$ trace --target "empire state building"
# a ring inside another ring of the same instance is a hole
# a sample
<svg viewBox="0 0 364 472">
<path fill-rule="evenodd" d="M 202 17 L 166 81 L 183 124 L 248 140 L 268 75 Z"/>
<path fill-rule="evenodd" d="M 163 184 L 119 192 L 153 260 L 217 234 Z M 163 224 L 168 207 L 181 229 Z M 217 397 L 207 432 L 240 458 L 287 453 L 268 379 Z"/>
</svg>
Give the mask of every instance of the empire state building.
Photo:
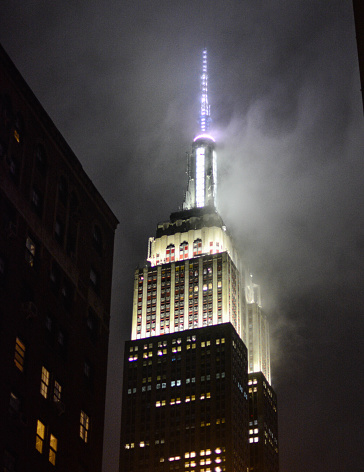
<svg viewBox="0 0 364 472">
<path fill-rule="evenodd" d="M 135 271 L 131 342 L 125 344 L 121 434 L 120 472 L 134 472 L 142 470 L 155 471 L 244 472 L 248 470 L 260 472 L 278 471 L 277 415 L 275 394 L 270 386 L 269 326 L 261 307 L 259 286 L 254 284 L 216 207 L 217 175 L 217 160 L 214 137 L 209 134 L 210 112 L 208 89 L 207 51 L 203 50 L 201 81 L 200 129 L 193 141 L 187 164 L 188 182 L 182 209 L 171 214 L 169 220 L 158 224 L 155 236 L 149 239 L 146 265 Z"/>
</svg>

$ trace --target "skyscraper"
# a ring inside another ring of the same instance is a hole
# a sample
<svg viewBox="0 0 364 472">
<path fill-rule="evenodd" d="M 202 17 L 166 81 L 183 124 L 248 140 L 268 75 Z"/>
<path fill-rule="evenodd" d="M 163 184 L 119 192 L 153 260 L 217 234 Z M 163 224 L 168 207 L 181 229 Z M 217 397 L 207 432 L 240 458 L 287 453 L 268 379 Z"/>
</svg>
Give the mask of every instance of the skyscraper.
<svg viewBox="0 0 364 472">
<path fill-rule="evenodd" d="M 155 237 L 149 238 L 146 264 L 135 271 L 131 342 L 127 342 L 125 352 L 122 413 L 120 467 L 120 472 L 131 472 L 143 469 L 159 471 L 175 470 L 208 472 L 245 471 L 251 466 L 248 445 L 252 444 L 249 435 L 249 424 L 259 420 L 248 416 L 249 400 L 248 372 L 262 372 L 270 383 L 269 329 L 267 319 L 261 308 L 259 285 L 254 284 L 216 207 L 217 160 L 214 137 L 209 133 L 210 115 L 208 91 L 207 51 L 204 50 L 201 79 L 200 129 L 193 141 L 187 164 L 188 183 L 182 210 L 172 213 L 169 220 L 158 224 Z M 264 428 L 263 410 L 257 405 L 255 412 L 262 422 Z M 255 466 L 254 471 L 276 471 Z"/>
<path fill-rule="evenodd" d="M 2 471 L 101 471 L 104 418 L 114 234 L 118 221 L 83 169 L 81 165 L 4 50 L 0 46 L 0 358 L 0 467 Z"/>
</svg>

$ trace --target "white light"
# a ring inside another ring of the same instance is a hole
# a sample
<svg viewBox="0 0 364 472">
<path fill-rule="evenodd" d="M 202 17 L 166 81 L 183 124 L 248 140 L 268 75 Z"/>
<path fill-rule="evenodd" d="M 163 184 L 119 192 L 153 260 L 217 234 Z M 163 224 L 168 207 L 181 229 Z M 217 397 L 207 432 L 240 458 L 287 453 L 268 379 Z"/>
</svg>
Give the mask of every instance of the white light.
<svg viewBox="0 0 364 472">
<path fill-rule="evenodd" d="M 196 153 L 196 207 L 203 207 L 205 202 L 204 203 L 205 183 L 205 149 L 201 147 L 202 148 L 197 148 Z"/>
<path fill-rule="evenodd" d="M 195 142 L 199 139 L 209 139 L 213 141 L 214 142 L 216 142 L 214 138 L 210 135 L 205 133 L 199 135 L 194 138 L 194 142 Z"/>
</svg>

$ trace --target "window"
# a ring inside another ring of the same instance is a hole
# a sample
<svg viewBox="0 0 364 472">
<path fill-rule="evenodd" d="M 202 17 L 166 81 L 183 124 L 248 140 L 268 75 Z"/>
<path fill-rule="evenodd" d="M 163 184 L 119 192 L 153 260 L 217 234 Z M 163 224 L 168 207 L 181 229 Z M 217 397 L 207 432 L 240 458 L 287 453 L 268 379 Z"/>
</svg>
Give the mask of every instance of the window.
<svg viewBox="0 0 364 472">
<path fill-rule="evenodd" d="M 13 181 L 16 185 L 19 183 L 20 169 L 20 165 L 17 158 L 12 154 L 8 154 L 6 158 L 6 162 L 8 167 L 10 176 Z"/>
<path fill-rule="evenodd" d="M 14 411 L 14 412 L 18 412 L 20 408 L 20 401 L 18 397 L 12 391 L 10 394 L 10 398 L 9 405 L 10 409 Z"/>
<path fill-rule="evenodd" d="M 85 377 L 89 380 L 91 380 L 92 374 L 92 369 L 91 364 L 87 361 L 85 361 L 84 364 L 84 373 Z"/>
<path fill-rule="evenodd" d="M 166 253 L 166 262 L 174 262 L 175 258 L 175 247 L 172 243 L 171 245 L 167 246 Z"/>
<path fill-rule="evenodd" d="M 18 337 L 16 338 L 15 353 L 14 362 L 18 369 L 22 372 L 24 371 L 25 351 L 25 345 Z"/>
<path fill-rule="evenodd" d="M 62 387 L 58 381 L 56 379 L 54 383 L 53 397 L 53 401 L 55 402 L 59 402 L 61 401 L 61 397 Z"/>
<path fill-rule="evenodd" d="M 24 129 L 24 121 L 22 115 L 19 113 L 18 112 L 15 119 L 14 132 L 13 131 L 14 138 L 17 143 L 21 143 L 23 139 Z"/>
<path fill-rule="evenodd" d="M 81 409 L 80 420 L 80 438 L 86 443 L 88 442 L 89 424 L 89 418 L 87 414 L 83 411 Z"/>
<path fill-rule="evenodd" d="M 183 260 L 188 258 L 188 242 L 184 241 L 185 242 L 182 242 L 179 249 L 180 253 L 179 256 L 180 260 Z"/>
<path fill-rule="evenodd" d="M 49 462 L 53 465 L 57 464 L 56 463 L 56 456 L 58 444 L 58 441 L 56 437 L 52 434 L 50 434 L 49 445 Z"/>
<path fill-rule="evenodd" d="M 58 187 L 58 197 L 59 199 L 63 204 L 65 206 L 67 205 L 68 197 L 68 183 L 65 177 L 63 176 L 61 176 L 59 180 Z"/>
<path fill-rule="evenodd" d="M 50 275 L 50 279 L 52 291 L 57 294 L 58 292 L 60 287 L 61 273 L 60 267 L 58 265 L 55 261 L 53 261 L 51 266 Z"/>
<path fill-rule="evenodd" d="M 62 297 L 64 306 L 66 310 L 70 310 L 72 306 L 74 294 L 73 288 L 72 284 L 68 280 L 64 278 L 62 287 L 61 292 Z"/>
<path fill-rule="evenodd" d="M 57 218 L 55 222 L 54 230 L 55 238 L 58 243 L 63 244 L 64 234 L 64 225 L 62 221 L 57 217 Z"/>
<path fill-rule="evenodd" d="M 40 217 L 42 216 L 43 206 L 43 197 L 40 191 L 35 187 L 33 187 L 31 197 L 31 206 L 34 212 Z"/>
<path fill-rule="evenodd" d="M 36 167 L 40 174 L 44 176 L 46 172 L 47 166 L 47 162 L 46 153 L 43 145 L 39 144 L 36 148 L 35 154 L 36 160 Z"/>
<path fill-rule="evenodd" d="M 49 371 L 43 366 L 42 365 L 41 379 L 40 392 L 43 397 L 46 398 L 48 397 L 48 392 L 50 377 Z"/>
<path fill-rule="evenodd" d="M 96 224 L 93 228 L 93 245 L 96 250 L 100 255 L 102 251 L 102 234 L 100 229 Z"/>
<path fill-rule="evenodd" d="M 3 458 L 4 464 L 4 472 L 15 472 L 16 468 L 16 457 L 9 451 L 5 449 L 4 452 L 4 460 Z"/>
<path fill-rule="evenodd" d="M 38 452 L 42 453 L 43 452 L 43 448 L 45 436 L 45 425 L 39 420 L 37 421 L 36 440 L 36 444 L 35 446 L 38 451 Z"/>
<path fill-rule="evenodd" d="M 35 263 L 36 253 L 36 246 L 33 240 L 28 236 L 26 240 L 26 247 L 25 254 L 25 258 L 28 264 L 32 267 L 33 267 Z"/>
<path fill-rule="evenodd" d="M 91 266 L 90 273 L 90 284 L 93 289 L 98 293 L 99 291 L 100 280 L 98 272 L 92 267 Z"/>
<path fill-rule="evenodd" d="M 98 335 L 99 327 L 99 325 L 97 317 L 95 313 L 90 309 L 86 320 L 86 324 L 88 333 L 90 340 L 94 343 L 96 343 Z"/>
<path fill-rule="evenodd" d="M 202 253 L 202 240 L 200 239 L 198 239 L 194 241 L 193 246 L 193 255 L 195 256 Z"/>
</svg>

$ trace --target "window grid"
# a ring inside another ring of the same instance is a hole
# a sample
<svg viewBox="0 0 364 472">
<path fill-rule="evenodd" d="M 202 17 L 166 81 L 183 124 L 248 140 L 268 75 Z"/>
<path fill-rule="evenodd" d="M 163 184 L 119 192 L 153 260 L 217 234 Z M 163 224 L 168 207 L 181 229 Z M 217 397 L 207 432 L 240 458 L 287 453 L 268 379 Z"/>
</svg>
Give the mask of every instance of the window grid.
<svg viewBox="0 0 364 472">
<path fill-rule="evenodd" d="M 88 442 L 89 424 L 89 418 L 87 414 L 83 411 L 81 409 L 80 420 L 80 436 L 82 440 L 86 443 Z"/>
</svg>

